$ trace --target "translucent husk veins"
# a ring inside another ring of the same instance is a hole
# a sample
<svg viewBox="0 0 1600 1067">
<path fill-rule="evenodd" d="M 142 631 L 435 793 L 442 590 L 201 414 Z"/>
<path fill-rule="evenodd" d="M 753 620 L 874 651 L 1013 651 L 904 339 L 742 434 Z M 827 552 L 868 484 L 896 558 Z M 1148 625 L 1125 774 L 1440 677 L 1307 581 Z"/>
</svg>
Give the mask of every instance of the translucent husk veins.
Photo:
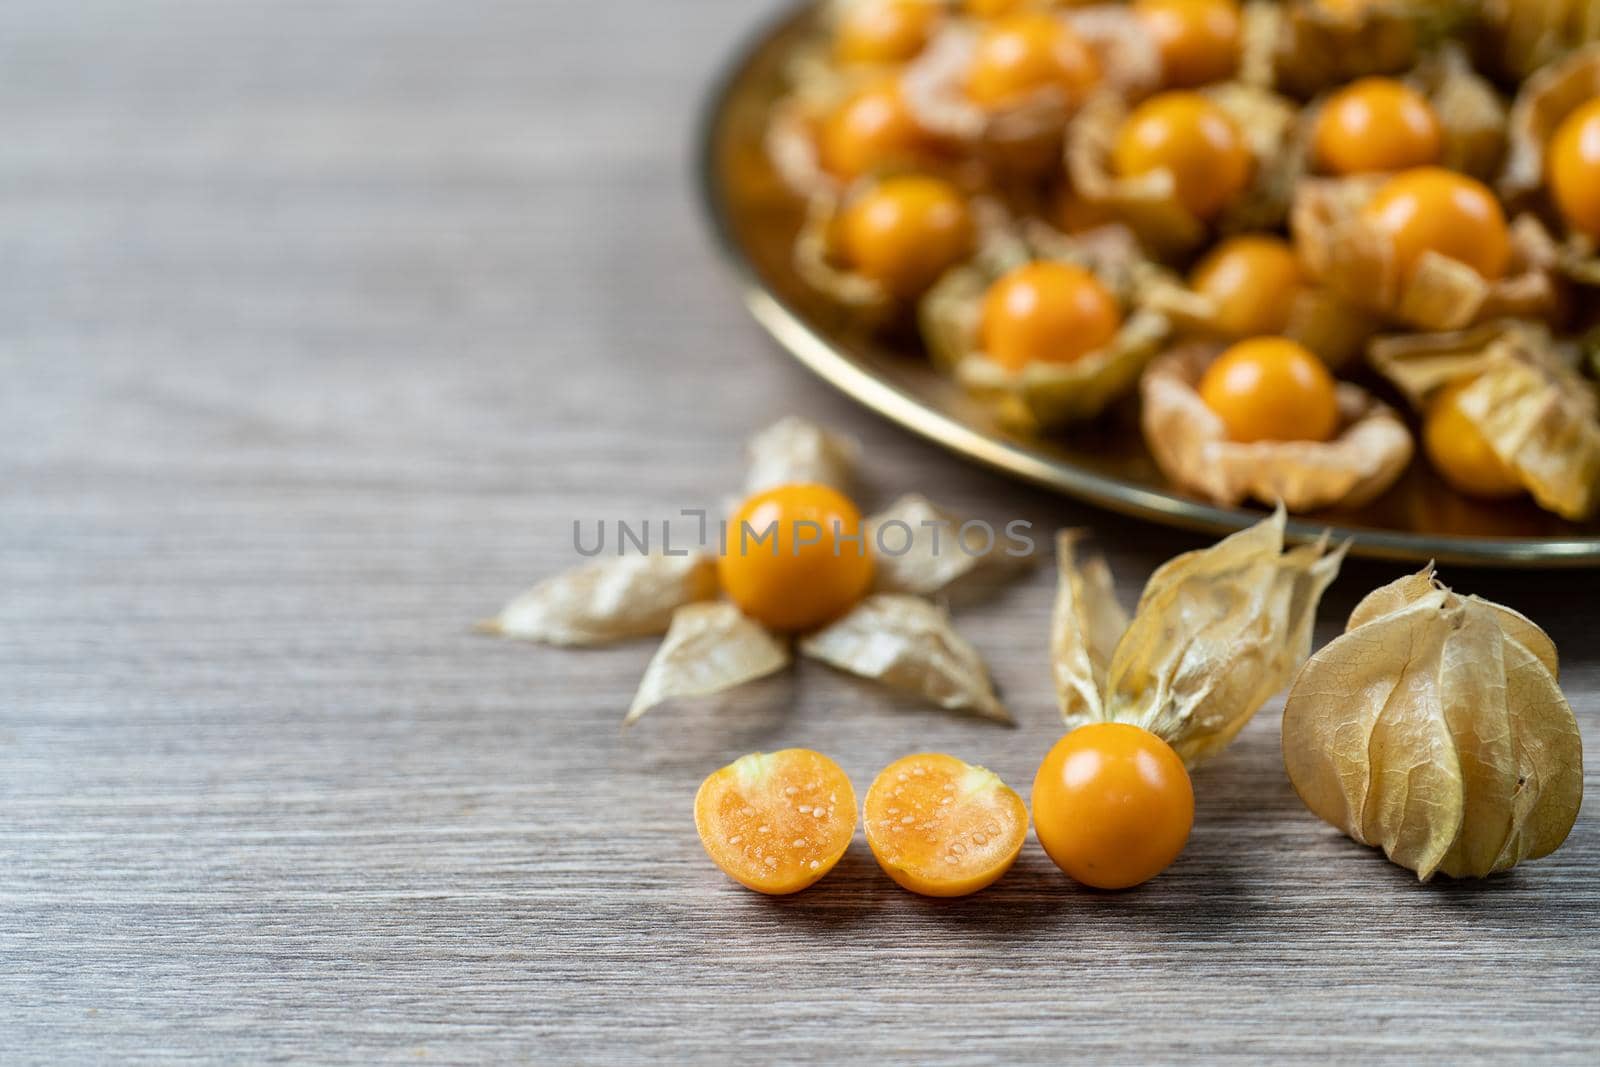
<svg viewBox="0 0 1600 1067">
<path fill-rule="evenodd" d="M 1058 594 L 1052 627 L 1052 659 L 1059 703 L 1069 728 L 1100 721 L 1127 722 L 1147 729 L 1168 741 L 1189 766 L 1220 752 L 1271 695 L 1282 689 L 1308 653 L 1316 607 L 1324 590 L 1337 575 L 1346 548 L 1328 550 L 1324 541 L 1284 549 L 1285 512 L 1281 508 L 1271 517 L 1206 549 L 1183 554 L 1162 566 L 1150 577 L 1130 623 L 1116 605 L 1107 568 L 1102 560 L 1077 561 L 1077 532 L 1058 536 Z"/>
<path fill-rule="evenodd" d="M 1600 506 L 1600 429 L 1594 388 L 1574 368 L 1578 353 L 1557 343 L 1544 323 L 1507 320 L 1471 330 L 1390 338 L 1374 342 L 1369 353 L 1373 367 L 1391 381 L 1419 411 L 1425 411 L 1433 397 L 1446 386 L 1469 380 L 1459 397 L 1458 405 L 1502 463 L 1511 469 L 1540 506 L 1574 521 L 1588 517 Z"/>
<path fill-rule="evenodd" d="M 1427 879 L 1438 871 L 1454 877 L 1481 877 L 1551 853 L 1564 841 L 1577 814 L 1582 794 L 1582 743 L 1574 716 L 1558 685 L 1556 652 L 1547 635 L 1528 619 L 1498 604 L 1453 593 L 1434 578 L 1431 567 L 1371 593 L 1354 611 L 1345 632 L 1310 659 L 1295 680 L 1284 709 L 1283 744 L 1286 770 L 1309 810 L 1363 844 L 1381 847 L 1391 860 Z"/>
</svg>

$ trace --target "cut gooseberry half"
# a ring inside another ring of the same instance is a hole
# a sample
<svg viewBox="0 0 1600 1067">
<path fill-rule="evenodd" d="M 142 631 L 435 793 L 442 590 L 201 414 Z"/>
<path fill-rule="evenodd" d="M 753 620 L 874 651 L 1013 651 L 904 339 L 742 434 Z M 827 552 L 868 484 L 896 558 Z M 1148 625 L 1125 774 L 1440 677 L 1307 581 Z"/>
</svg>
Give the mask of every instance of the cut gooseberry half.
<svg viewBox="0 0 1600 1067">
<path fill-rule="evenodd" d="M 996 882 L 1013 864 L 1027 836 L 1028 811 L 1020 796 L 991 771 L 945 754 L 923 753 L 904 757 L 887 766 L 875 779 L 865 797 L 864 819 L 868 843 L 880 867 L 900 886 L 918 894 L 941 897 L 965 896 Z"/>
<path fill-rule="evenodd" d="M 706 851 L 721 870 L 743 886 L 764 894 L 781 895 L 802 891 L 827 874 L 845 853 L 856 826 L 856 798 L 850 782 L 841 768 L 829 758 L 812 750 L 793 748 L 770 753 L 751 753 L 710 774 L 699 787 L 694 806 L 696 828 Z"/>
</svg>

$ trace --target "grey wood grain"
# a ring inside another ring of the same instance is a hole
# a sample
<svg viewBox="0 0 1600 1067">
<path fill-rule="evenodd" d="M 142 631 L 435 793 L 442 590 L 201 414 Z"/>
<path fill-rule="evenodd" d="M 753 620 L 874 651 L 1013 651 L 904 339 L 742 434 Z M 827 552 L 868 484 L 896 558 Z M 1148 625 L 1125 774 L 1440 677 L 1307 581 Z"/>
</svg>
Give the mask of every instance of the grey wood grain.
<svg viewBox="0 0 1600 1067">
<path fill-rule="evenodd" d="M 895 755 L 938 748 L 987 764 L 1024 791 L 1056 728 L 1044 659 L 1051 582 L 1043 573 L 960 612 L 1022 723 L 1014 731 L 927 712 L 812 665 L 721 700 L 659 710 L 629 732 L 617 728 L 650 643 L 577 654 L 476 638 L 468 625 L 534 579 L 569 564 L 572 519 L 660 516 L 719 501 L 738 479 L 737 441 L 775 415 L 800 411 L 856 433 L 868 447 L 871 501 L 914 487 L 976 515 L 1095 527 L 1132 599 L 1150 567 L 1196 542 L 1001 482 L 867 417 L 786 362 L 744 317 L 702 237 L 687 178 L 689 122 L 711 70 L 772 3 L 477 0 L 11 0 L 0 7 L 0 889 L 0 1060 L 8 1063 L 269 1061 L 845 1061 L 1268 1060 L 1325 1053 L 1342 1060 L 1588 1060 L 1600 1031 L 1600 819 L 1587 811 L 1560 854 L 1482 885 L 1419 884 L 1306 814 L 1280 770 L 1275 703 L 1197 780 L 1199 823 L 1183 860 L 1149 887 L 1114 896 L 1072 888 L 1031 843 L 1009 877 L 976 898 L 942 903 L 907 896 L 877 872 L 861 840 L 827 881 L 794 899 L 764 900 L 725 881 L 701 854 L 688 809 L 702 775 L 749 749 L 809 744 L 836 755 L 861 789 Z M 1600 740 L 1600 613 L 1595 576 L 1457 573 L 1457 584 L 1515 605 L 1549 627 L 1565 654 L 1565 682 L 1592 751 Z M 1319 638 L 1395 567 L 1351 564 L 1330 596 Z"/>
</svg>

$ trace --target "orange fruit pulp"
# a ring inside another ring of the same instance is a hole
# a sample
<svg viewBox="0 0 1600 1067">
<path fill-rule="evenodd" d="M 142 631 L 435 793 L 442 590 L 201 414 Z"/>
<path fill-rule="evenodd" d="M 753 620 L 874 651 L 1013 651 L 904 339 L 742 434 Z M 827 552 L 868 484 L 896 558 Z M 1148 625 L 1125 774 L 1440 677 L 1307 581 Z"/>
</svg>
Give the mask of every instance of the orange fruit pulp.
<svg viewBox="0 0 1600 1067">
<path fill-rule="evenodd" d="M 903 757 L 882 770 L 868 789 L 864 804 L 864 823 L 868 842 L 880 866 L 896 883 L 914 893 L 947 898 L 971 894 L 995 882 L 1012 866 L 1026 838 L 1029 818 L 1023 800 L 991 771 L 943 754 L 925 753 Z"/>
<path fill-rule="evenodd" d="M 701 784 L 694 801 L 695 824 L 703 846 L 717 866 L 737 882 L 757 892 L 776 895 L 798 892 L 815 883 L 832 869 L 847 850 L 856 825 L 856 798 L 848 778 L 834 761 L 812 750 L 793 748 L 770 753 L 751 753 L 712 773 Z"/>
</svg>

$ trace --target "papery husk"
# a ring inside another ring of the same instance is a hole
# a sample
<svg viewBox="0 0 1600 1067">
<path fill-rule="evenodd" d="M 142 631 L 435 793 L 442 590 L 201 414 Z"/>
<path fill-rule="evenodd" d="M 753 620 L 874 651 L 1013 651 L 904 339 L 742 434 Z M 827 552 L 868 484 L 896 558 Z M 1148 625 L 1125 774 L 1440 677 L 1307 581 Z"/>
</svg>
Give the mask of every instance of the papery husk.
<svg viewBox="0 0 1600 1067">
<path fill-rule="evenodd" d="M 990 527 L 939 507 L 919 494 L 907 494 L 867 520 L 867 533 L 874 550 L 873 591 L 927 596 L 947 592 L 958 585 L 963 588 L 992 583 L 1023 573 L 1037 558 L 1036 547 L 1030 538 L 1024 543 Z"/>
<path fill-rule="evenodd" d="M 911 694 L 947 710 L 968 712 L 1009 724 L 1012 719 L 995 694 L 986 667 L 977 651 L 956 632 L 946 612 L 931 602 L 916 596 L 876 593 L 865 598 L 840 619 L 800 639 L 800 654 Z"/>
<path fill-rule="evenodd" d="M 1322 286 L 1304 285 L 1291 296 L 1289 314 L 1282 335 L 1306 347 L 1331 368 L 1340 369 L 1355 361 L 1381 325 L 1381 319 Z M 1167 316 L 1176 336 L 1194 338 L 1245 339 L 1226 330 L 1220 322 L 1220 310 L 1215 300 L 1185 285 L 1174 273 L 1163 269 L 1152 269 L 1141 275 L 1136 303 Z"/>
<path fill-rule="evenodd" d="M 1511 260 L 1506 276 L 1490 283 L 1464 263 L 1432 252 L 1423 253 L 1412 276 L 1404 278 L 1395 260 L 1392 242 L 1365 222 L 1361 211 L 1387 179 L 1380 175 L 1303 181 L 1297 193 L 1292 218 L 1296 247 L 1311 276 L 1351 303 L 1393 321 L 1425 330 L 1448 331 L 1507 316 L 1538 317 L 1553 312 L 1558 296 L 1553 276 L 1558 251 L 1549 235 L 1533 215 L 1521 215 L 1510 224 Z"/>
<path fill-rule="evenodd" d="M 1065 167 L 1073 192 L 1086 204 L 1106 212 L 1133 231 L 1144 245 L 1162 257 L 1180 257 L 1201 245 L 1213 227 L 1192 215 L 1177 199 L 1172 175 L 1165 168 L 1134 177 L 1118 177 L 1111 167 L 1111 157 L 1118 134 L 1131 111 L 1126 101 L 1114 93 L 1098 93 L 1085 103 L 1066 130 Z M 1289 101 L 1258 87 L 1230 81 L 1198 90 L 1234 119 L 1249 146 L 1255 163 L 1251 184 L 1234 203 L 1225 208 L 1214 222 L 1216 231 L 1230 233 L 1274 228 L 1287 217 L 1293 189 L 1296 153 L 1287 150 L 1295 125 L 1295 109 Z"/>
<path fill-rule="evenodd" d="M 1508 142 L 1508 110 L 1495 87 L 1475 70 L 1465 49 L 1458 42 L 1449 42 L 1423 58 L 1407 79 L 1429 102 L 1438 118 L 1442 135 L 1441 166 L 1493 183 L 1506 157 Z"/>
<path fill-rule="evenodd" d="M 1163 473 L 1178 486 L 1221 504 L 1234 505 L 1248 499 L 1283 506 L 1296 513 L 1337 506 L 1355 507 L 1373 500 L 1394 484 L 1412 458 L 1411 434 L 1394 411 L 1354 384 L 1339 383 L 1337 393 L 1340 418 L 1339 434 L 1329 441 L 1263 441 L 1243 443 L 1228 439 L 1223 422 L 1203 401 L 1196 389 L 1205 370 L 1221 349 L 1217 345 L 1200 342 L 1181 346 L 1158 358 L 1146 371 L 1141 382 L 1142 422 L 1146 442 Z"/>
<path fill-rule="evenodd" d="M 1147 265 L 1130 233 L 1121 227 L 1106 227 L 1076 235 L 1064 235 L 1036 221 L 1021 228 L 1020 244 L 1014 232 L 1003 250 L 996 244 L 969 263 L 946 273 L 921 300 L 917 311 L 922 336 L 935 366 L 950 374 L 978 398 L 992 405 L 998 419 L 1020 430 L 1048 430 L 1093 418 L 1135 386 L 1140 371 L 1168 336 L 1167 318 L 1157 312 L 1134 308 L 1109 346 L 1068 363 L 1033 363 L 1016 372 L 985 357 L 980 346 L 982 303 L 990 285 L 1009 269 L 1036 258 L 1071 262 L 1090 270 L 1125 306 L 1136 290 L 1135 276 Z"/>
<path fill-rule="evenodd" d="M 1093 556 L 1078 564 L 1076 546 L 1089 535 L 1085 530 L 1061 530 L 1056 537 L 1058 592 L 1053 612 L 1051 638 L 1052 671 L 1063 718 L 1070 723 L 1081 724 L 1104 719 L 1104 695 L 1107 672 L 1117 646 L 1129 624 L 1129 617 L 1118 602 L 1111 572 L 1103 557 Z"/>
<path fill-rule="evenodd" d="M 1503 464 L 1512 471 L 1541 507 L 1574 521 L 1590 517 L 1600 503 L 1600 425 L 1594 388 L 1572 368 L 1577 353 L 1562 348 L 1543 323 L 1505 322 L 1456 333 L 1398 337 L 1375 342 L 1369 353 L 1373 366 L 1401 390 L 1419 411 L 1426 411 L 1433 397 L 1446 386 L 1471 379 L 1458 398 L 1459 407 Z"/>
<path fill-rule="evenodd" d="M 1600 43 L 1589 45 L 1538 71 L 1523 85 L 1512 108 L 1509 123 L 1509 152 L 1499 186 L 1503 196 L 1516 203 L 1539 203 L 1545 188 L 1545 164 L 1550 142 L 1566 118 L 1583 105 L 1600 96 Z M 1557 262 L 1563 274 L 1582 285 L 1600 286 L 1600 254 L 1590 236 L 1570 232 L 1562 243 Z M 1594 9 L 1600 14 L 1600 3 Z"/>
<path fill-rule="evenodd" d="M 836 197 L 842 193 L 844 184 L 822 166 L 817 136 L 822 110 L 797 96 L 791 95 L 774 106 L 765 133 L 765 147 L 773 168 L 789 189 L 808 200 L 815 197 Z"/>
<path fill-rule="evenodd" d="M 975 22 L 950 22 L 922 54 L 907 67 L 903 83 L 907 104 L 921 126 L 975 154 L 1002 175 L 1027 178 L 1045 174 L 1058 163 L 1063 126 L 1081 102 L 1067 99 L 1059 89 L 1048 88 L 1001 110 L 981 108 L 966 95 L 965 80 L 983 28 Z M 1127 8 L 1106 5 L 1059 13 L 1059 17 L 1080 36 L 1100 65 L 1100 87 L 1125 99 L 1137 99 L 1155 90 L 1161 78 L 1159 51 Z"/>
<path fill-rule="evenodd" d="M 1453 877 L 1481 877 L 1551 853 L 1564 841 L 1578 813 L 1583 791 L 1581 739 L 1575 717 L 1557 683 L 1554 646 L 1535 624 L 1511 610 L 1474 597 L 1459 597 L 1434 579 L 1431 567 L 1374 592 L 1355 609 L 1345 633 L 1313 656 L 1295 680 L 1286 702 L 1282 731 L 1285 765 L 1293 786 L 1311 811 L 1362 844 L 1381 847 L 1392 861 L 1416 872 L 1423 882 L 1439 871 Z"/>
<path fill-rule="evenodd" d="M 1240 69 L 1241 80 L 1305 98 L 1365 75 L 1394 74 L 1410 68 L 1428 45 L 1442 39 L 1472 19 L 1477 0 L 1396 0 L 1366 4 L 1358 14 L 1331 10 L 1312 0 L 1286 0 L 1282 3 L 1258 0 L 1245 5 Z"/>
<path fill-rule="evenodd" d="M 479 624 L 479 630 L 496 635 L 560 646 L 593 646 L 621 640 L 666 633 L 675 611 L 688 604 L 715 598 L 719 589 L 714 558 L 704 552 L 676 555 L 639 555 L 600 560 L 546 579 L 509 602 L 496 617 Z"/>
<path fill-rule="evenodd" d="M 671 699 L 712 695 L 782 670 L 791 660 L 786 642 L 775 637 L 729 602 L 690 604 L 675 612 L 665 638 L 648 665 L 623 724 L 631 724 L 650 709 Z"/>
<path fill-rule="evenodd" d="M 744 489 L 746 495 L 789 484 L 823 484 L 847 495 L 851 493 L 855 467 L 860 451 L 860 445 L 852 438 L 826 429 L 802 417 L 790 415 L 781 418 L 753 436 L 745 446 L 746 470 Z"/>
<path fill-rule="evenodd" d="M 1501 71 L 1512 79 L 1527 78 L 1543 67 L 1600 38 L 1600 5 L 1591 0 L 1481 0 L 1486 24 L 1484 38 Z"/>
<path fill-rule="evenodd" d="M 1053 665 L 1059 700 L 1069 729 L 1099 721 L 1125 722 L 1145 728 L 1167 741 L 1190 767 L 1222 750 L 1267 699 L 1282 688 L 1308 654 L 1316 608 L 1325 589 L 1338 573 L 1347 545 L 1328 552 L 1323 541 L 1284 550 L 1285 513 L 1281 508 L 1265 520 L 1210 547 L 1175 557 L 1151 575 L 1132 619 L 1106 656 L 1119 616 L 1103 603 L 1109 598 L 1109 580 L 1100 562 L 1079 566 L 1070 540 L 1064 553 L 1058 540 L 1060 582 L 1052 636 Z"/>
<path fill-rule="evenodd" d="M 868 324 L 882 323 L 893 316 L 899 303 L 886 287 L 876 280 L 839 264 L 835 255 L 835 224 L 842 198 L 829 194 L 812 196 L 808 203 L 805 219 L 796 235 L 792 253 L 792 262 L 797 275 L 808 285 L 851 313 L 856 319 Z"/>
</svg>

